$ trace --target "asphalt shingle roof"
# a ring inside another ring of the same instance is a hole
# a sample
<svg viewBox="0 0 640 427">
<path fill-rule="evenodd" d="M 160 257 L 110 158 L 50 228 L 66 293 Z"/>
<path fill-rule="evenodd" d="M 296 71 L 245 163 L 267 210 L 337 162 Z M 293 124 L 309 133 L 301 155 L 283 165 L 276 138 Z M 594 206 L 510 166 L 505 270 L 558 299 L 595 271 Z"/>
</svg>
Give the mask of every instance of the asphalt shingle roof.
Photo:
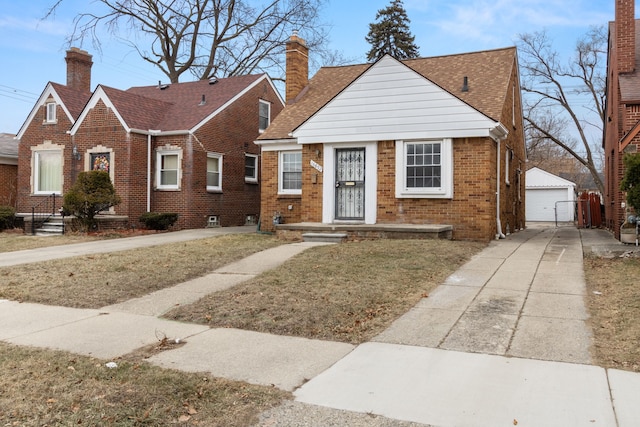
<svg viewBox="0 0 640 427">
<path fill-rule="evenodd" d="M 15 134 L 4 133 L 0 133 L 0 156 L 13 157 L 17 158 L 18 154 L 18 140 L 14 139 Z"/>
<path fill-rule="evenodd" d="M 499 122 L 506 97 L 509 92 L 509 83 L 512 71 L 516 64 L 516 47 L 452 55 L 406 60 L 402 62 L 415 71 L 492 119 Z M 307 87 L 279 114 L 259 140 L 274 140 L 290 138 L 289 134 L 317 111 L 330 101 L 369 68 L 373 64 L 361 64 L 352 66 L 332 67 L 323 67 L 309 81 Z M 466 75 L 468 82 L 469 90 L 462 93 L 463 80 Z"/>
<path fill-rule="evenodd" d="M 163 89 L 158 86 L 133 87 L 123 92 L 128 95 L 137 97 L 143 104 L 137 106 L 132 105 L 121 112 L 119 105 L 117 108 L 129 126 L 141 129 L 156 129 L 164 131 L 191 129 L 263 76 L 264 74 L 219 78 L 214 85 L 207 80 L 172 84 Z M 135 98 L 128 98 L 121 93 L 117 95 L 125 106 Z M 204 95 L 205 101 L 204 105 L 200 105 Z M 134 126 L 133 123 L 139 123 L 142 127 Z M 144 97 L 148 101 L 141 101 Z M 151 127 L 150 122 L 155 122 Z"/>
<path fill-rule="evenodd" d="M 51 85 L 59 96 L 73 118 L 75 121 L 80 115 L 87 102 L 91 96 L 91 92 L 80 92 L 67 86 L 58 83 L 50 82 Z"/>
</svg>

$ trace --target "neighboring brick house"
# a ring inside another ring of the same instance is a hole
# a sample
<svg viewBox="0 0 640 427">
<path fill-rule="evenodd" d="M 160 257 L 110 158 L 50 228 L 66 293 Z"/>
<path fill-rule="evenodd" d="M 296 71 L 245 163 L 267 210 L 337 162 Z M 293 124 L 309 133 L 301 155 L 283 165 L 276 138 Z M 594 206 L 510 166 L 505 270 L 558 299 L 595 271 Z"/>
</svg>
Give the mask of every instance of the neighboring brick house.
<svg viewBox="0 0 640 427">
<path fill-rule="evenodd" d="M 275 230 L 272 215 L 279 213 L 285 223 L 362 224 L 452 224 L 454 239 L 488 240 L 525 227 L 524 174 L 525 151 L 517 55 L 516 48 L 510 48 L 446 56 L 399 61 L 387 56 L 372 64 L 321 68 L 311 80 L 307 76 L 307 48 L 303 40 L 294 35 L 287 44 L 287 106 L 256 142 L 262 149 L 262 230 Z"/>
<path fill-rule="evenodd" d="M 15 138 L 15 134 L 0 133 L 0 206 L 7 206 L 16 207 L 17 186 L 18 152 L 18 142 Z"/>
<path fill-rule="evenodd" d="M 263 74 L 143 87 L 120 90 L 100 85 L 90 93 L 91 56 L 79 49 L 71 49 L 67 54 L 67 86 L 49 82 L 18 134 L 20 141 L 18 212 L 28 213 L 33 206 L 52 193 L 61 195 L 72 186 L 79 172 L 95 169 L 107 170 L 123 202 L 105 214 L 105 218 L 117 219 L 120 224 L 137 225 L 140 215 L 145 212 L 175 212 L 180 215 L 174 229 L 198 228 L 217 223 L 222 226 L 242 225 L 257 221 L 259 214 L 259 149 L 253 142 L 283 108 L 284 103 L 268 76 Z"/>
<path fill-rule="evenodd" d="M 615 21 L 609 24 L 609 37 L 605 113 L 605 124 L 603 145 L 605 157 L 605 183 L 604 206 L 607 227 L 613 231 L 616 237 L 620 239 L 620 227 L 624 221 L 628 212 L 625 205 L 625 196 L 620 190 L 620 182 L 624 174 L 623 158 L 625 153 L 637 153 L 640 142 L 640 72 L 639 68 L 640 52 L 640 20 L 635 20 L 635 11 L 634 0 L 615 0 Z"/>
</svg>

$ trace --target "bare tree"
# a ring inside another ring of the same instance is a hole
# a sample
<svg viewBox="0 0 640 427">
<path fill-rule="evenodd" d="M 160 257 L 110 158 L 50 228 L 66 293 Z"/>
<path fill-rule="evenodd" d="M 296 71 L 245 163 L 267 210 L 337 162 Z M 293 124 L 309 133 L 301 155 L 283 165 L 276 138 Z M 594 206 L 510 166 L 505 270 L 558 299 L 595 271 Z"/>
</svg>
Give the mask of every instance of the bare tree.
<svg viewBox="0 0 640 427">
<path fill-rule="evenodd" d="M 520 56 L 522 83 L 522 88 L 525 93 L 524 102 L 524 117 L 529 150 L 535 149 L 536 145 L 552 142 L 574 158 L 589 171 L 599 191 L 603 194 L 604 186 L 596 162 L 601 159 L 601 139 L 591 140 L 594 131 L 601 138 L 604 122 L 604 108 L 607 36 L 603 27 L 592 28 L 576 45 L 575 56 L 565 64 L 561 63 L 559 55 L 552 47 L 545 31 L 520 35 L 518 45 Z"/>
<path fill-rule="evenodd" d="M 199 79 L 239 75 L 270 71 L 274 79 L 282 74 L 281 57 L 284 43 L 294 30 L 300 30 L 310 48 L 317 52 L 319 57 L 336 59 L 336 55 L 326 51 L 327 37 L 326 26 L 322 25 L 319 12 L 325 0 L 269 0 L 257 7 L 258 1 L 250 0 L 96 0 L 102 13 L 81 12 L 74 18 L 74 30 L 67 40 L 70 44 L 90 39 L 96 49 L 100 51 L 99 29 L 103 27 L 129 44 L 146 61 L 156 66 L 175 84 L 184 73 L 189 72 Z M 46 16 L 52 15 L 63 0 L 57 0 Z"/>
</svg>

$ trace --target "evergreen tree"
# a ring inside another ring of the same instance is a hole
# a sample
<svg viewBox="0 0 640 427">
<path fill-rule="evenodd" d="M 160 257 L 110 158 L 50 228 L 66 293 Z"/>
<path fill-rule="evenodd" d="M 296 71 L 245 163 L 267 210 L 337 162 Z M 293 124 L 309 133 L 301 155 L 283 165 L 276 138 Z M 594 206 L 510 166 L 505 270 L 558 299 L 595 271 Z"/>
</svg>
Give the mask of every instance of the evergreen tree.
<svg viewBox="0 0 640 427">
<path fill-rule="evenodd" d="M 365 39 L 372 46 L 367 55 L 367 61 L 374 61 L 388 54 L 399 60 L 419 57 L 419 48 L 414 42 L 415 38 L 411 33 L 408 25 L 410 21 L 404 8 L 402 0 L 392 0 L 390 4 L 387 8 L 378 11 L 375 18 L 377 22 L 369 24 L 369 32 Z"/>
</svg>

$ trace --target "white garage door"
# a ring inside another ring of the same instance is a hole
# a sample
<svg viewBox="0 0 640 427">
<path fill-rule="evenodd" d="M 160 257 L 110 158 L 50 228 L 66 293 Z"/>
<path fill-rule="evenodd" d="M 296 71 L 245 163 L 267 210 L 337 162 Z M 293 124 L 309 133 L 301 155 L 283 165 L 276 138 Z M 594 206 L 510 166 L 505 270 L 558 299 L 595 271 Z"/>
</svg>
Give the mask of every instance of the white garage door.
<svg viewBox="0 0 640 427">
<path fill-rule="evenodd" d="M 567 202 L 567 189 L 526 189 L 526 217 L 527 221 L 556 221 L 555 212 L 556 202 L 562 202 L 557 204 L 558 212 L 558 222 L 573 221 L 573 204 Z"/>
</svg>

